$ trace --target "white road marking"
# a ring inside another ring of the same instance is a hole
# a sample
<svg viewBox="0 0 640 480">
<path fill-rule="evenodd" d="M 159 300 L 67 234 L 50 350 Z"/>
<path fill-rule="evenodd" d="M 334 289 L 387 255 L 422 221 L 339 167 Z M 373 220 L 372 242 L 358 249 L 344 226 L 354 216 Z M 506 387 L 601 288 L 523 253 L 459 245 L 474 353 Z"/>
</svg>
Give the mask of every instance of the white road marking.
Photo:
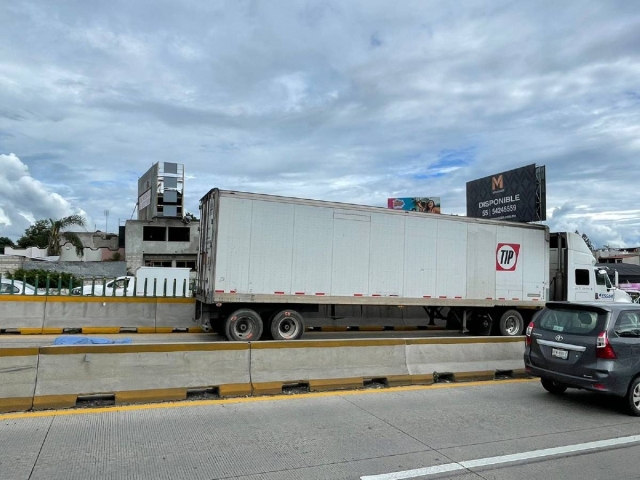
<svg viewBox="0 0 640 480">
<path fill-rule="evenodd" d="M 611 439 L 532 451 L 460 462 L 439 465 L 411 470 L 383 474 L 364 476 L 360 476 L 361 480 L 397 480 L 408 479 L 448 472 L 495 465 L 539 458 L 567 454 L 584 451 L 623 445 L 633 443 L 640 442 L 640 435 L 636 435 Z"/>
</svg>

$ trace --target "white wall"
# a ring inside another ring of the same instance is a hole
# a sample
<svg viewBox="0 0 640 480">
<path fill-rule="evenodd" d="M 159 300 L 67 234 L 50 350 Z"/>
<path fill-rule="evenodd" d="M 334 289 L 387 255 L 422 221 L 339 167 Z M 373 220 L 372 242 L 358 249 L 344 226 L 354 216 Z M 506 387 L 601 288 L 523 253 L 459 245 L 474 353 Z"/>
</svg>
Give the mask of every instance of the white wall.
<svg viewBox="0 0 640 480">
<path fill-rule="evenodd" d="M 29 258 L 40 258 L 48 256 L 48 252 L 46 248 L 30 247 L 23 249 L 9 247 L 5 247 L 5 255 L 14 255 L 21 256 Z"/>
</svg>

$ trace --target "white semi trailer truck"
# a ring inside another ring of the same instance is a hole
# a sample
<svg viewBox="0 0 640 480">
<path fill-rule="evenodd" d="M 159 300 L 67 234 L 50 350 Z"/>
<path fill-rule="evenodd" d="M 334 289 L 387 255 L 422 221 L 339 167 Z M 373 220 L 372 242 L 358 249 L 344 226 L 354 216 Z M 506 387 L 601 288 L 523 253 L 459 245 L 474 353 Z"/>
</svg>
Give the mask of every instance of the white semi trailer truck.
<svg viewBox="0 0 640 480">
<path fill-rule="evenodd" d="M 431 316 L 454 320 L 474 334 L 520 335 L 535 311 L 542 308 L 546 300 L 589 301 L 632 301 L 627 294 L 611 285 L 606 272 L 595 268 L 595 259 L 581 237 L 572 233 L 550 234 L 546 226 L 392 210 L 381 208 L 213 189 L 200 200 L 200 245 L 197 265 L 196 300 L 196 322 L 233 340 L 255 341 L 264 338 L 291 340 L 301 338 L 305 328 L 304 316 L 327 306 L 362 305 L 371 306 L 422 307 Z"/>
</svg>

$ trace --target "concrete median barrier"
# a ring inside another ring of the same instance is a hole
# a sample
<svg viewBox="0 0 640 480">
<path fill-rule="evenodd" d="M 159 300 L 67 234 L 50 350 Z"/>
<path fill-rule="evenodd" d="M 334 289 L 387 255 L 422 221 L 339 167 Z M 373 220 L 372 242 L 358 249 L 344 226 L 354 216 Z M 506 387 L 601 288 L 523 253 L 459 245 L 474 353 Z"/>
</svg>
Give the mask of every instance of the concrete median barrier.
<svg viewBox="0 0 640 480">
<path fill-rule="evenodd" d="M 97 395 L 111 397 L 116 404 L 137 403 L 186 399 L 189 391 L 215 390 L 223 397 L 281 394 L 288 386 L 306 386 L 312 391 L 362 388 L 369 382 L 391 386 L 432 383 L 443 380 L 459 381 L 495 378 L 497 371 L 501 376 L 508 372 L 522 372 L 523 338 L 467 338 L 353 340 L 333 340 L 243 343 L 239 342 L 209 342 L 205 343 L 54 346 L 0 349 L 0 412 L 36 409 L 67 408 L 76 406 L 80 399 Z"/>
<path fill-rule="evenodd" d="M 514 338 L 467 337 L 459 338 L 406 339 L 406 355 L 409 374 L 416 377 L 427 377 L 435 375 L 435 380 L 451 373 L 455 380 L 483 379 L 493 376 L 496 371 L 512 371 L 520 374 L 523 368 L 524 341 L 522 337 Z"/>
<path fill-rule="evenodd" d="M 106 297 L 68 297 L 48 297 L 46 305 L 43 333 L 55 334 L 62 333 L 63 329 L 79 329 L 86 333 L 118 333 L 121 327 L 128 327 L 147 328 L 150 333 L 155 330 L 156 298 Z"/>
<path fill-rule="evenodd" d="M 42 333 L 45 317 L 46 297 L 42 296 L 0 295 L 0 333 L 14 333 L 35 334 Z"/>
<path fill-rule="evenodd" d="M 195 300 L 190 298 L 154 297 L 129 297 L 31 296 L 7 295 L 0 297 L 0 333 L 43 334 L 81 333 L 90 334 L 142 333 L 203 332 L 202 328 L 193 322 L 195 307 Z"/>
<path fill-rule="evenodd" d="M 67 346 L 40 347 L 38 374 L 33 402 L 33 409 L 64 408 L 75 406 L 79 396 L 99 394 L 114 395 L 116 404 L 186 399 L 188 389 L 217 389 L 221 397 L 247 395 L 251 394 L 249 369 L 250 349 L 249 344 L 225 342 L 219 343 L 119 345 Z"/>
<path fill-rule="evenodd" d="M 0 412 L 6 412 L 28 410 L 32 408 L 33 399 L 36 382 L 37 369 L 38 363 L 38 348 L 4 348 L 0 350 Z"/>
<path fill-rule="evenodd" d="M 379 340 L 324 341 L 260 342 L 251 344 L 251 375 L 254 394 L 278 394 L 287 384 L 307 384 L 311 391 L 355 388 L 362 387 L 366 379 L 379 379 L 391 385 L 410 383 L 407 370 L 405 344 L 404 340 L 386 339 Z"/>
<path fill-rule="evenodd" d="M 155 324 L 157 333 L 169 333 L 176 331 L 203 332 L 202 328 L 197 325 L 193 320 L 195 313 L 195 299 L 189 298 L 158 298 L 156 308 L 156 317 Z"/>
</svg>

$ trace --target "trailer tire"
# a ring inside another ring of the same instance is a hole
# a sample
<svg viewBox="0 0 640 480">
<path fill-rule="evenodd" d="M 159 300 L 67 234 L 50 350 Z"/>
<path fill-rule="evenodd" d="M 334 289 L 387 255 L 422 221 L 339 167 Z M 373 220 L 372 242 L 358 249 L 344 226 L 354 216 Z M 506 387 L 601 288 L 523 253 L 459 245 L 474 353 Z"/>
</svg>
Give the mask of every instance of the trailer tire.
<svg viewBox="0 0 640 480">
<path fill-rule="evenodd" d="M 503 336 L 518 336 L 523 334 L 524 328 L 524 320 L 521 314 L 516 310 L 506 310 L 502 315 L 500 319 L 499 324 L 500 334 Z"/>
<path fill-rule="evenodd" d="M 285 309 L 275 314 L 270 321 L 270 332 L 273 339 L 281 341 L 286 340 L 296 340 L 301 338 L 305 330 L 305 325 L 303 316 L 295 310 Z"/>
<path fill-rule="evenodd" d="M 225 335 L 229 341 L 258 341 L 262 335 L 263 329 L 263 323 L 259 314 L 253 310 L 249 309 L 239 309 L 230 314 L 225 320 L 224 328 L 225 330 Z"/>
</svg>

